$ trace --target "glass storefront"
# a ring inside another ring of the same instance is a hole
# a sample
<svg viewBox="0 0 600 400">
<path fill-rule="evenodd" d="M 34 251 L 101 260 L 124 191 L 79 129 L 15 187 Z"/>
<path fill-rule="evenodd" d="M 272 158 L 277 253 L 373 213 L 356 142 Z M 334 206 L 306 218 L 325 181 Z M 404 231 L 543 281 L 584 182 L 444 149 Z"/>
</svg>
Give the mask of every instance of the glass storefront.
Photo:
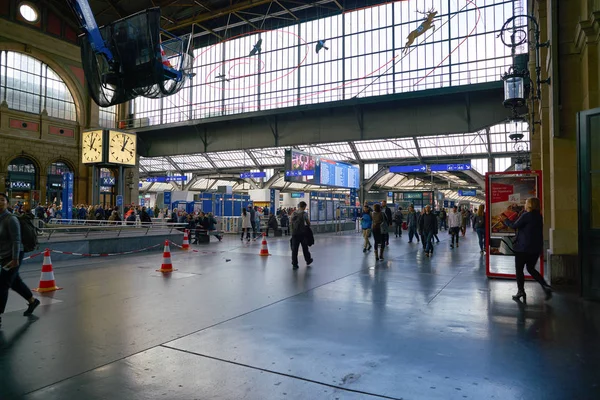
<svg viewBox="0 0 600 400">
<path fill-rule="evenodd" d="M 65 163 L 61 162 L 55 162 L 48 167 L 47 174 L 46 197 L 46 203 L 60 204 L 62 200 L 62 188 L 63 174 L 66 173 L 71 172 L 71 170 Z"/>
<path fill-rule="evenodd" d="M 38 172 L 33 162 L 29 159 L 25 157 L 19 157 L 12 160 L 8 167 L 8 173 L 6 183 L 6 187 L 10 200 L 12 206 L 24 204 L 29 205 L 34 208 L 39 200 L 39 193 L 36 186 Z"/>
</svg>

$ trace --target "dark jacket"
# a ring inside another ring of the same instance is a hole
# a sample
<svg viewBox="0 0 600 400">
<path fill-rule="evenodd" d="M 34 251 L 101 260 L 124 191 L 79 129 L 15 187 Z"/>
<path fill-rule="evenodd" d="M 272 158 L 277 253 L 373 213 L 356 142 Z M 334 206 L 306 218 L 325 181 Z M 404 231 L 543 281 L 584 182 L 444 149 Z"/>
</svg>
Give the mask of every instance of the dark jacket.
<svg viewBox="0 0 600 400">
<path fill-rule="evenodd" d="M 386 206 L 383 210 L 387 218 L 388 224 L 392 222 L 393 220 L 392 212 L 390 208 Z"/>
<path fill-rule="evenodd" d="M 531 254 L 541 254 L 543 250 L 543 218 L 539 212 L 540 211 L 524 212 L 517 221 L 513 223 L 509 219 L 505 220 L 506 225 L 514 229 L 517 229 L 517 236 L 514 245 L 514 251 L 517 252 Z"/>
<path fill-rule="evenodd" d="M 141 211 L 140 216 L 140 221 L 143 223 L 151 223 L 152 221 L 147 211 Z"/>
<path fill-rule="evenodd" d="M 21 244 L 21 234 L 20 225 L 16 217 L 6 210 L 0 216 L 0 259 L 7 260 L 18 260 L 22 249 Z"/>
<path fill-rule="evenodd" d="M 288 213 L 282 213 L 280 220 L 281 227 L 288 227 L 289 225 L 289 218 L 287 214 Z"/>
<path fill-rule="evenodd" d="M 430 233 L 437 234 L 437 217 L 433 213 L 425 214 L 427 213 L 422 213 L 418 223 L 419 227 L 419 232 L 426 233 Z"/>
</svg>

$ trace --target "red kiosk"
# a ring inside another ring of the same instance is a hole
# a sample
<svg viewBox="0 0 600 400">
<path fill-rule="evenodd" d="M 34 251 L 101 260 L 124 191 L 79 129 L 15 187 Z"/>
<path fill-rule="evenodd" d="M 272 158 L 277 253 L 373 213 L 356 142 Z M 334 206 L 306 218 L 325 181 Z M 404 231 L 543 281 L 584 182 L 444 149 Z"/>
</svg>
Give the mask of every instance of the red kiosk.
<svg viewBox="0 0 600 400">
<path fill-rule="evenodd" d="M 499 278 L 516 279 L 514 261 L 513 243 L 516 233 L 513 229 L 508 227 L 503 221 L 507 218 L 514 222 L 525 210 L 525 201 L 531 197 L 539 197 L 542 208 L 542 171 L 511 171 L 496 173 L 486 173 L 486 275 L 491 278 Z M 544 277 L 544 255 L 541 254 L 536 268 Z M 532 279 L 526 270 L 525 272 L 526 279 Z"/>
</svg>

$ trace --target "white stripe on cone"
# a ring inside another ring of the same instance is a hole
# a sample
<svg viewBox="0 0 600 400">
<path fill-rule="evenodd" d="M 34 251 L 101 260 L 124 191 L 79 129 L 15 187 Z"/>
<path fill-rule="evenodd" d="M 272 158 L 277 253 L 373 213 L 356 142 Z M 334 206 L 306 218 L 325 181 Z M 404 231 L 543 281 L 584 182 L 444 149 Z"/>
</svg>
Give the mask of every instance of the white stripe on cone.
<svg viewBox="0 0 600 400">
<path fill-rule="evenodd" d="M 50 272 L 42 272 L 41 274 L 40 281 L 53 281 L 55 280 L 53 272 L 52 271 Z"/>
</svg>

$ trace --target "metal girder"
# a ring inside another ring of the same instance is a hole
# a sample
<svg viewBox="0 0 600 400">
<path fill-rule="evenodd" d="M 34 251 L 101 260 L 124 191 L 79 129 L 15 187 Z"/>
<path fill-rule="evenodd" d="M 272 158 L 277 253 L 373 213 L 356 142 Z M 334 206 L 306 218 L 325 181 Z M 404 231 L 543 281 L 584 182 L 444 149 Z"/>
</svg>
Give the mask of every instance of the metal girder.
<svg viewBox="0 0 600 400">
<path fill-rule="evenodd" d="M 215 36 L 221 40 L 223 40 L 223 37 L 211 29 L 203 25 L 198 23 L 195 23 L 191 25 L 195 25 L 204 30 Z"/>
<path fill-rule="evenodd" d="M 264 184 L 264 188 L 267 189 L 271 188 L 272 185 L 279 180 L 281 176 L 281 172 L 279 171 L 275 171 L 275 172 L 271 178 L 267 181 Z"/>
<path fill-rule="evenodd" d="M 248 150 L 243 151 L 245 152 L 257 167 L 260 167 L 260 164 L 253 154 Z"/>
<path fill-rule="evenodd" d="M 146 189 L 141 192 L 144 193 L 144 194 L 150 191 L 150 190 L 154 185 L 156 183 L 152 182 L 151 182 Z"/>
<path fill-rule="evenodd" d="M 206 191 L 210 190 L 217 184 L 218 180 L 216 179 L 214 180 L 213 180 L 211 184 L 205 189 Z"/>
<path fill-rule="evenodd" d="M 294 14 L 286 7 L 277 0 L 275 0 L 273 1 L 277 4 L 288 13 L 297 21 L 300 19 Z"/>
<path fill-rule="evenodd" d="M 422 156 L 420 148 L 417 140 L 416 137 L 413 136 L 413 139 L 417 153 L 418 157 L 418 159 L 421 163 L 422 161 Z"/>
<path fill-rule="evenodd" d="M 377 186 L 381 187 L 385 187 L 390 181 L 396 177 L 395 174 L 391 174 L 390 178 L 388 179 L 383 183 Z"/>
<path fill-rule="evenodd" d="M 138 163 L 139 168 L 146 173 L 148 173 L 149 175 L 150 171 L 140 163 Z"/>
<path fill-rule="evenodd" d="M 250 186 L 254 189 L 259 189 L 259 186 L 253 181 L 254 180 L 249 178 L 247 179 L 243 179 L 243 181 L 249 183 Z"/>
<path fill-rule="evenodd" d="M 174 162 L 170 156 L 164 156 L 164 157 L 169 163 L 171 165 L 182 175 L 184 175 L 184 171 Z"/>
<path fill-rule="evenodd" d="M 355 157 L 358 162 L 362 163 L 362 160 L 358 151 L 354 143 L 355 142 L 349 141 L 348 144 L 352 151 Z"/>
<path fill-rule="evenodd" d="M 126 13 L 122 8 L 118 6 L 119 1 L 109 0 L 105 0 L 106 3 L 110 5 L 110 7 L 114 9 L 117 14 L 120 18 L 124 17 L 126 14 Z"/>
<path fill-rule="evenodd" d="M 194 175 L 191 180 L 185 185 L 184 186 L 184 190 L 188 190 L 201 178 L 197 175 Z"/>
<path fill-rule="evenodd" d="M 273 0 L 246 0 L 234 5 L 232 5 L 223 9 L 219 10 L 219 15 L 227 14 L 252 8 L 256 7 L 261 5 L 270 3 Z M 190 18 L 181 21 L 177 24 L 169 28 L 172 30 L 175 30 L 183 28 L 195 23 L 197 24 L 205 21 L 210 20 L 215 18 L 215 12 L 206 12 Z"/>
<path fill-rule="evenodd" d="M 490 158 L 492 157 L 492 153 L 491 148 L 492 145 L 491 140 L 490 129 L 489 127 L 485 129 L 486 131 L 487 147 L 488 153 L 488 157 Z"/>
<path fill-rule="evenodd" d="M 379 179 L 383 176 L 389 172 L 389 168 L 385 167 L 380 167 L 378 171 L 370 178 L 364 183 L 364 190 L 368 192 Z"/>
<path fill-rule="evenodd" d="M 460 171 L 462 172 L 466 175 L 475 180 L 481 189 L 484 190 L 485 188 L 485 180 L 483 176 L 476 171 L 475 171 L 471 169 L 471 170 Z"/>
<path fill-rule="evenodd" d="M 253 24 L 253 23 L 246 19 L 238 13 L 236 12 L 234 12 L 232 13 L 247 24 L 254 28 L 255 30 L 259 30 L 259 27 Z"/>
</svg>

